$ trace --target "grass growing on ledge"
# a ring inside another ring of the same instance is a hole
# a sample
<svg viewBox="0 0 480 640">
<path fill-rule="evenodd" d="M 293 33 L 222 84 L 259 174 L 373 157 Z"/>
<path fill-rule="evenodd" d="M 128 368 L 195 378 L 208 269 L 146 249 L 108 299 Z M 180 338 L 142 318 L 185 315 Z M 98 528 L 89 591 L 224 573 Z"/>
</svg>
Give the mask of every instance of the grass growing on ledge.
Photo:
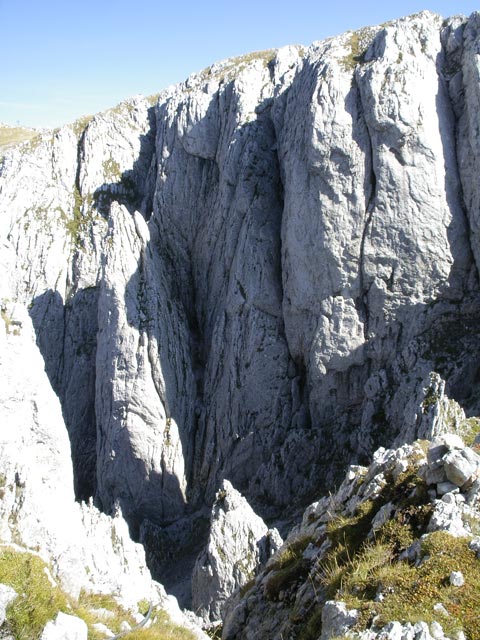
<svg viewBox="0 0 480 640">
<path fill-rule="evenodd" d="M 195 637 L 192 632 L 185 628 L 178 626 L 172 622 L 164 611 L 158 611 L 153 614 L 152 619 L 152 625 L 148 628 L 144 628 L 133 631 L 127 635 L 128 640 L 194 640 Z"/>
<path fill-rule="evenodd" d="M 429 622 L 435 619 L 441 623 L 446 634 L 462 629 L 470 640 L 480 640 L 478 598 L 480 591 L 480 562 L 473 551 L 468 548 L 468 539 L 456 538 L 445 532 L 436 532 L 429 535 L 422 543 L 423 562 L 418 568 L 401 563 L 396 563 L 403 566 L 403 579 L 397 582 L 392 593 L 387 593 L 383 602 L 378 605 L 378 616 L 386 622 L 393 619 L 412 623 L 421 620 Z M 451 586 L 449 582 L 450 572 L 462 570 L 466 583 L 461 587 Z M 439 615 L 434 613 L 433 606 L 441 602 L 450 614 L 439 619 Z"/>
<path fill-rule="evenodd" d="M 421 621 L 429 623 L 436 620 L 448 635 L 462 629 L 469 640 L 480 640 L 480 629 L 478 625 L 478 595 L 480 591 L 480 562 L 468 547 L 469 539 L 457 538 L 445 532 L 434 532 L 423 539 L 421 544 L 422 562 L 418 567 L 399 559 L 399 551 L 419 537 L 420 531 L 416 532 L 408 520 L 401 517 L 387 521 L 372 540 L 362 542 L 355 552 L 340 543 L 333 548 L 319 569 L 317 578 L 325 589 L 328 598 L 346 601 L 347 607 L 359 610 L 359 621 L 353 630 L 360 631 L 368 628 L 373 617 L 378 628 L 393 620 L 414 623 Z M 466 582 L 462 587 L 451 586 L 449 580 L 451 572 L 461 570 Z M 442 603 L 448 612 L 448 617 L 434 612 L 434 606 L 438 603 Z M 376 597 L 381 592 L 384 600 L 378 601 Z M 420 514 L 419 521 L 424 517 Z"/>
<path fill-rule="evenodd" d="M 0 149 L 6 149 L 27 141 L 31 140 L 39 135 L 37 130 L 20 127 L 12 127 L 0 126 Z"/>
<path fill-rule="evenodd" d="M 362 64 L 364 61 L 366 52 L 377 32 L 377 29 L 369 27 L 364 28 L 352 33 L 349 43 L 350 53 L 340 60 L 345 70 L 354 70 L 357 64 Z"/>
<path fill-rule="evenodd" d="M 257 61 L 261 61 L 265 69 L 273 59 L 276 53 L 277 49 L 270 49 L 266 50 L 257 51 L 226 60 L 225 64 L 209 66 L 200 73 L 202 79 L 207 80 L 215 78 L 221 81 L 228 81 L 232 80 L 240 73 L 252 63 Z"/>
<path fill-rule="evenodd" d="M 7 609 L 6 621 L 2 629 L 13 636 L 16 640 L 38 640 L 47 622 L 56 618 L 58 611 L 84 619 L 88 627 L 88 640 L 103 640 L 105 636 L 94 629 L 93 625 L 98 622 L 102 622 L 115 633 L 119 632 L 122 621 L 126 621 L 133 629 L 128 635 L 129 640 L 194 640 L 194 634 L 187 629 L 174 624 L 164 610 L 153 610 L 151 617 L 151 625 L 147 628 L 134 629 L 136 622 L 131 613 L 119 605 L 112 596 L 101 594 L 87 594 L 82 592 L 78 602 L 73 601 L 60 587 L 53 584 L 48 576 L 48 567 L 38 556 L 6 547 L 0 549 L 0 582 L 12 587 L 19 595 Z M 149 607 L 143 600 L 138 606 L 140 613 L 145 614 Z M 97 609 L 106 609 L 113 615 L 103 616 Z"/>
<path fill-rule="evenodd" d="M 299 579 L 307 577 L 310 567 L 310 562 L 303 558 L 303 552 L 312 540 L 310 536 L 304 536 L 289 543 L 285 548 L 280 551 L 268 566 L 269 574 L 264 587 L 265 596 L 269 600 L 274 601 L 278 599 L 280 592 L 286 589 Z"/>
<path fill-rule="evenodd" d="M 33 640 L 39 636 L 47 622 L 55 617 L 58 611 L 68 612 L 68 601 L 64 593 L 57 587 L 53 587 L 48 580 L 45 563 L 39 557 L 26 553 L 21 553 L 8 549 L 1 549 L 0 554 L 0 582 L 12 587 L 19 595 L 7 610 L 7 627 L 17 640 Z"/>
</svg>

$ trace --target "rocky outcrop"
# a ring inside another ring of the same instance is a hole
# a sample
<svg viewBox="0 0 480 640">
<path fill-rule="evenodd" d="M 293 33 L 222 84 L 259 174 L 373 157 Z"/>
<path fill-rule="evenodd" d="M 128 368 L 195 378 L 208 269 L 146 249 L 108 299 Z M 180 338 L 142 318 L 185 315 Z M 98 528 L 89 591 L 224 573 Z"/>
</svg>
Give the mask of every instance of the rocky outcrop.
<svg viewBox="0 0 480 640">
<path fill-rule="evenodd" d="M 192 578 L 193 610 L 208 621 L 221 621 L 223 606 L 228 597 L 252 580 L 260 568 L 281 545 L 283 541 L 276 529 L 270 530 L 265 524 L 253 511 L 246 500 L 236 491 L 228 481 L 224 480 L 218 492 L 212 509 L 208 544 L 198 557 L 194 569 Z"/>
<path fill-rule="evenodd" d="M 224 61 L 161 93 L 154 103 L 138 97 L 92 119 L 40 135 L 3 155 L 0 166 L 0 265 L 11 277 L 0 282 L 2 316 L 9 339 L 14 340 L 24 309 L 28 309 L 50 384 L 58 397 L 71 444 L 76 498 L 93 501 L 107 515 L 122 510 L 134 538 L 152 541 L 211 504 L 224 478 L 228 478 L 264 520 L 293 519 L 295 510 L 341 477 L 347 464 L 366 462 L 376 448 L 436 436 L 451 420 L 478 413 L 479 257 L 478 121 L 478 15 L 446 19 L 424 12 L 401 20 L 302 47 L 290 47 Z M 152 566 L 162 566 L 155 545 L 148 549 Z M 458 416 L 442 399 L 445 395 L 459 403 Z M 193 541 L 183 534 L 182 543 L 187 550 Z"/>
<path fill-rule="evenodd" d="M 456 638 L 462 627 L 468 635 L 476 628 L 475 614 L 471 615 L 468 600 L 448 592 L 449 584 L 459 589 L 468 583 L 474 593 L 480 573 L 477 557 L 478 539 L 474 537 L 480 522 L 480 485 L 474 471 L 462 488 L 450 482 L 449 488 L 441 477 L 449 460 L 455 456 L 457 468 L 463 468 L 465 459 L 477 460 L 477 453 L 465 446 L 458 435 L 448 435 L 432 442 L 421 441 L 392 450 L 378 449 L 369 468 L 352 466 L 337 492 L 324 497 L 306 509 L 301 524 L 294 528 L 279 551 L 272 557 L 246 593 L 237 593 L 227 602 L 222 638 L 239 640 L 257 637 L 280 638 L 319 638 L 323 640 L 343 636 L 359 640 L 413 638 Z M 404 620 L 417 620 L 423 616 L 427 622 L 402 624 L 393 618 L 397 614 Z M 413 591 L 417 594 L 413 602 L 411 595 Z M 446 589 L 438 588 L 439 581 Z"/>
</svg>

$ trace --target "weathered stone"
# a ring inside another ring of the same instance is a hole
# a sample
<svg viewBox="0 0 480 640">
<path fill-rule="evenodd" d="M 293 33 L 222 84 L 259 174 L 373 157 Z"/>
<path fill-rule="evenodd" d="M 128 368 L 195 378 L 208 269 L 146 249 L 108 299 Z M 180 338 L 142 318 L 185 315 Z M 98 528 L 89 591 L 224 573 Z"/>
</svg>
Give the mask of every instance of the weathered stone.
<svg viewBox="0 0 480 640">
<path fill-rule="evenodd" d="M 471 540 L 469 544 L 469 548 L 476 552 L 478 558 L 480 559 L 480 537 L 476 537 Z"/>
<path fill-rule="evenodd" d="M 394 510 L 394 507 L 392 503 L 388 503 L 382 506 L 376 515 L 372 522 L 371 528 L 374 533 L 389 520 Z"/>
<path fill-rule="evenodd" d="M 446 481 L 447 478 L 444 466 L 443 461 L 439 461 L 431 464 L 425 471 L 425 479 L 428 485 L 437 485 Z"/>
<path fill-rule="evenodd" d="M 449 614 L 447 610 L 443 604 L 441 603 L 436 603 L 433 607 L 434 612 L 440 614 L 444 616 L 449 616 Z"/>
<path fill-rule="evenodd" d="M 409 624 L 407 628 L 406 625 L 403 625 L 397 621 L 393 621 L 383 627 L 379 633 L 373 636 L 379 640 L 408 640 L 413 639 L 413 628 Z"/>
<path fill-rule="evenodd" d="M 449 450 L 447 446 L 443 442 L 439 442 L 436 440 L 429 446 L 427 454 L 427 458 L 429 465 L 440 462 L 443 457 Z"/>
<path fill-rule="evenodd" d="M 468 448 L 456 451 L 451 451 L 443 457 L 445 473 L 449 481 L 461 488 L 469 482 L 473 483 L 480 466 L 480 457 Z"/>
<path fill-rule="evenodd" d="M 432 640 L 432 636 L 430 635 L 430 631 L 428 623 L 423 622 L 419 622 L 414 625 L 414 636 L 415 640 Z"/>
<path fill-rule="evenodd" d="M 453 586 L 460 587 L 464 585 L 465 581 L 464 577 L 461 571 L 452 571 L 449 577 L 449 583 Z"/>
<path fill-rule="evenodd" d="M 115 634 L 104 624 L 99 622 L 100 623 L 94 623 L 92 626 L 95 631 L 100 634 L 106 638 L 109 638 L 114 637 Z"/>
<path fill-rule="evenodd" d="M 7 607 L 19 596 L 12 587 L 4 584 L 0 584 L 0 626 L 2 626 L 5 620 Z"/>
<path fill-rule="evenodd" d="M 461 507 L 457 505 L 452 494 L 446 494 L 442 499 L 434 501 L 434 509 L 428 525 L 427 531 L 431 532 L 439 530 L 443 530 L 448 532 L 452 535 L 458 537 L 468 536 L 470 531 L 466 528 L 462 518 L 463 511 Z"/>
<path fill-rule="evenodd" d="M 442 625 L 436 621 L 432 621 L 429 626 L 430 633 L 431 635 L 434 640 L 442 640 L 446 637 L 445 636 Z"/>
<path fill-rule="evenodd" d="M 47 623 L 41 635 L 40 640 L 87 640 L 88 634 L 88 628 L 86 623 L 78 617 L 69 615 L 59 612 L 55 620 Z"/>
<path fill-rule="evenodd" d="M 215 503 L 212 508 L 209 540 L 207 546 L 197 559 L 192 578 L 193 608 L 195 612 L 207 620 L 216 621 L 220 620 L 224 603 L 231 594 L 249 580 L 281 545 L 282 541 L 277 531 L 270 531 L 261 518 L 256 515 L 247 502 L 232 486 L 230 482 L 224 480 L 217 494 Z"/>
<path fill-rule="evenodd" d="M 354 609 L 348 610 L 345 602 L 335 601 L 327 601 L 323 607 L 322 618 L 322 632 L 320 638 L 322 640 L 329 640 L 343 635 L 354 626 L 358 619 L 358 611 Z"/>
<path fill-rule="evenodd" d="M 451 482 L 439 482 L 436 487 L 438 495 L 443 496 L 446 494 L 451 493 L 458 493 L 459 489 L 458 486 Z"/>
</svg>

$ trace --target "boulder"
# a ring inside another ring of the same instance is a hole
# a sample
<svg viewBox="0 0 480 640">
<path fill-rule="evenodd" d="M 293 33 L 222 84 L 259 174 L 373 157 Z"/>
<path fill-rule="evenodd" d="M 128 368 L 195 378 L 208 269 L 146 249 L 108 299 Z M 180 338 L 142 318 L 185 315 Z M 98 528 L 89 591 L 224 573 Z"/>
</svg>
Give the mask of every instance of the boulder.
<svg viewBox="0 0 480 640">
<path fill-rule="evenodd" d="M 4 584 L 0 584 L 0 627 L 4 622 L 6 617 L 6 613 L 7 607 L 19 596 L 13 588 L 9 586 Z"/>
<path fill-rule="evenodd" d="M 78 617 L 69 615 L 59 612 L 55 620 L 47 623 L 40 637 L 40 640 L 87 640 L 88 636 L 88 628 L 86 623 Z"/>
<path fill-rule="evenodd" d="M 329 640 L 346 634 L 348 630 L 354 626 L 358 619 L 358 611 L 355 609 L 348 610 L 346 604 L 340 601 L 327 601 L 323 607 L 322 616 L 322 632 L 319 640 Z"/>
<path fill-rule="evenodd" d="M 461 571 L 452 571 L 449 577 L 449 582 L 452 586 L 459 587 L 463 586 L 465 584 L 465 580 L 463 575 Z"/>
<path fill-rule="evenodd" d="M 478 476 L 480 465 L 480 457 L 472 450 L 468 448 L 464 448 L 460 450 L 453 450 L 447 453 L 443 458 L 445 473 L 449 481 L 459 487 L 465 487 L 469 482 L 471 485 Z"/>
</svg>

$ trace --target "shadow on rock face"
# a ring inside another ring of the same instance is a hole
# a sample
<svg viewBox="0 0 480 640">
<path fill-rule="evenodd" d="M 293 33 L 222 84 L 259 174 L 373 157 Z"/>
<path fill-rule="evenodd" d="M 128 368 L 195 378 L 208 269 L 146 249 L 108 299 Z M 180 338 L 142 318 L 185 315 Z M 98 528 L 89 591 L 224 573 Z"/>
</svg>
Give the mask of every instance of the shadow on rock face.
<svg viewBox="0 0 480 640">
<path fill-rule="evenodd" d="M 34 299 L 30 309 L 30 314 L 37 337 L 37 343 L 45 362 L 45 370 L 55 392 L 60 399 L 63 415 L 70 439 L 73 465 L 75 495 L 78 500 L 87 500 L 95 492 L 96 458 L 95 383 L 96 371 L 95 367 L 97 322 L 97 292 L 95 288 L 80 290 L 65 304 L 58 292 L 50 290 Z"/>
</svg>

